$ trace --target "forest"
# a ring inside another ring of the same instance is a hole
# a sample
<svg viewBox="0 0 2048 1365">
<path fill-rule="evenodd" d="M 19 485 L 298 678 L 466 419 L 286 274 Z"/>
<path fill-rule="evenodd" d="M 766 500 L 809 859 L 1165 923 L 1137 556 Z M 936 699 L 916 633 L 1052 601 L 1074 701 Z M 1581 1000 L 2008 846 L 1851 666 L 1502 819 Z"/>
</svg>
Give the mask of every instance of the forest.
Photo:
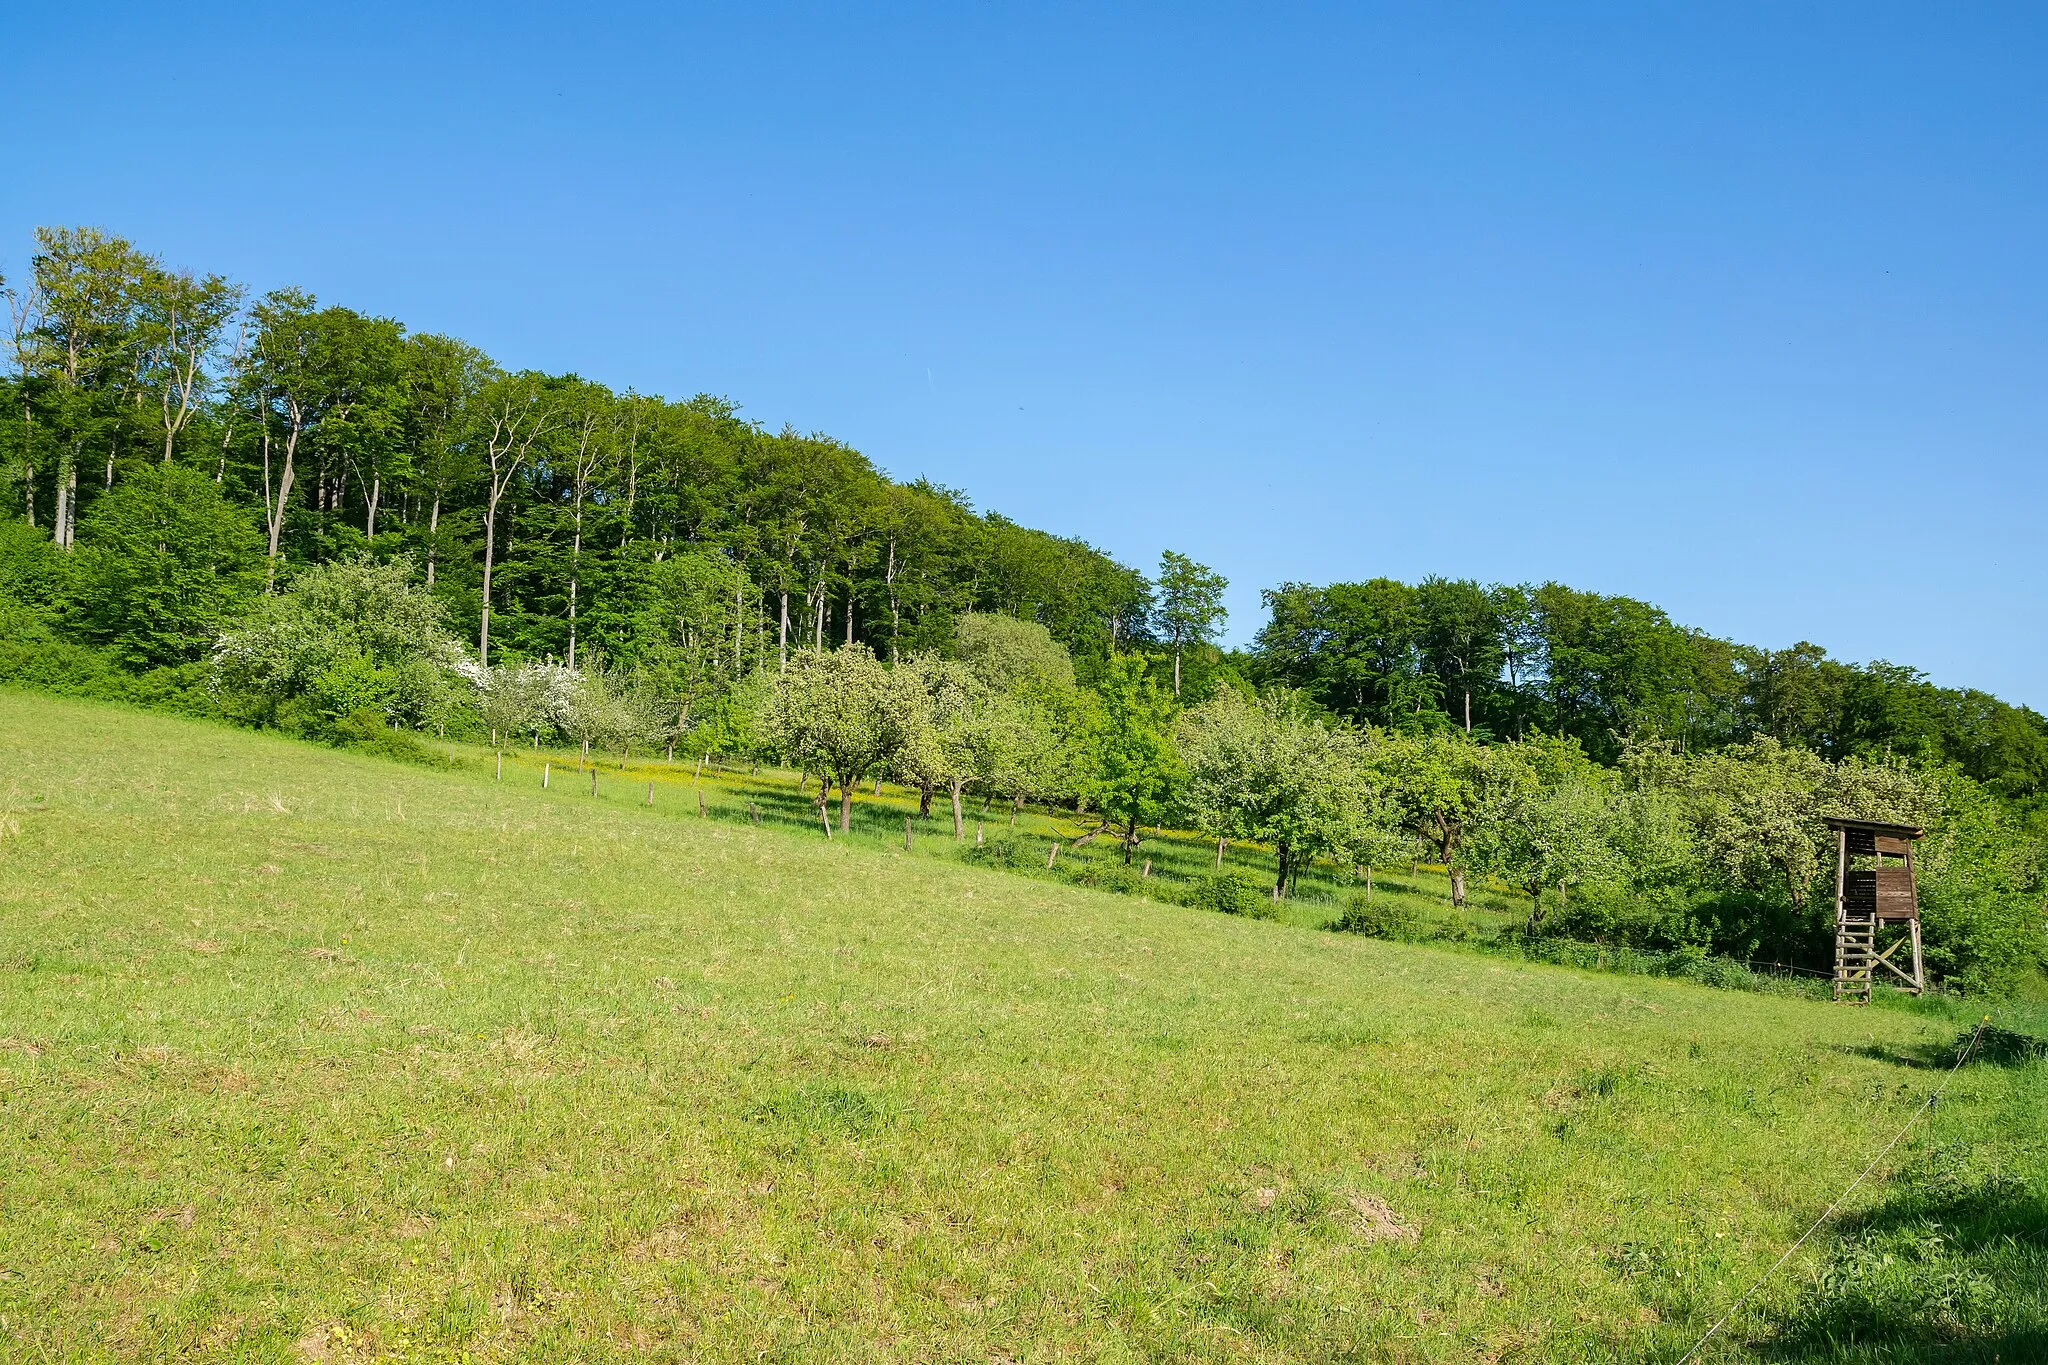
<svg viewBox="0 0 2048 1365">
<path fill-rule="evenodd" d="M 1468 874 L 1519 889 L 1531 906 L 1521 931 L 1816 960 L 1826 937 L 1814 894 L 1823 808 L 1928 826 L 1930 960 L 1951 986 L 1982 991 L 2026 990 L 2042 965 L 2048 721 L 1982 692 L 1938 687 L 1908 666 L 1832 660 L 1821 647 L 1751 648 L 1679 626 L 1650 603 L 1565 588 L 1434 579 L 1275 587 L 1250 648 L 1223 649 L 1222 576 L 1174 551 L 1149 575 L 1075 539 L 1023 526 L 927 480 L 897 481 L 840 439 L 751 420 L 728 398 L 623 393 L 581 376 L 506 369 L 467 343 L 281 288 L 258 296 L 92 228 L 45 228 L 5 280 L 10 342 L 0 404 L 0 683 L 153 705 L 403 755 L 413 734 L 602 751 L 722 752 L 785 763 L 837 788 L 842 822 L 860 784 L 887 775 L 958 811 L 964 792 L 1087 813 L 1130 859 L 1169 820 L 1208 835 L 1277 849 L 1279 897 L 1306 861 L 1370 869 L 1424 858 L 1446 869 L 1459 902 Z"/>
</svg>

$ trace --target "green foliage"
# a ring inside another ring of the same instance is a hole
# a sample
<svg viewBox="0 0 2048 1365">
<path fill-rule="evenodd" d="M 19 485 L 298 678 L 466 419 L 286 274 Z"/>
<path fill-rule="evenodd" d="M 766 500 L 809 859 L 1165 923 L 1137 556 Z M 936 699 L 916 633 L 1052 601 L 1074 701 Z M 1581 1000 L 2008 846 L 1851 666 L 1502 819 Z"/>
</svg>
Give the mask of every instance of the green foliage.
<svg viewBox="0 0 2048 1365">
<path fill-rule="evenodd" d="M 1422 733 L 1388 735 L 1373 757 L 1395 821 L 1451 871 L 1454 903 L 1464 904 L 1469 839 L 1499 819 L 1531 777 L 1522 753 L 1512 748 L 1487 746 L 1440 728 Z"/>
<path fill-rule="evenodd" d="M 958 655 L 991 690 L 1013 695 L 1068 692 L 1076 685 L 1072 657 L 1042 623 L 1004 615 L 974 612 L 961 615 L 956 621 L 956 648 Z"/>
<path fill-rule="evenodd" d="M 79 521 L 77 562 L 72 574 L 69 617 L 86 639 L 111 647 L 128 666 L 143 667 L 183 663 L 205 657 L 221 631 L 256 595 L 261 585 L 261 544 L 245 515 L 211 480 L 175 464 L 145 467 L 97 500 Z"/>
<path fill-rule="evenodd" d="M 924 693 L 908 676 L 885 668 L 867 648 L 857 645 L 825 653 L 802 651 L 793 656 L 769 697 L 763 728 L 789 759 L 807 770 L 836 779 L 841 792 L 841 829 L 850 826 L 852 788 L 898 755 L 921 721 L 925 705 Z"/>
<path fill-rule="evenodd" d="M 1360 890 L 1347 899 L 1344 910 L 1331 926 L 1334 930 L 1362 934 L 1370 937 L 1407 942 L 1422 941 L 1433 936 L 1426 920 L 1404 901 L 1382 895 L 1375 898 Z"/>
<path fill-rule="evenodd" d="M 0 517 L 0 596 L 54 621 L 66 598 L 67 567 L 65 557 L 54 546 L 48 537 L 17 518 Z"/>
<path fill-rule="evenodd" d="M 240 623 L 220 636 L 214 650 L 214 673 L 222 689 L 247 699 L 251 716 L 319 733 L 360 712 L 371 711 L 398 725 L 417 728 L 444 718 L 454 700 L 453 684 L 466 663 L 460 647 L 442 627 L 444 607 L 414 581 L 412 564 L 406 559 L 383 562 L 358 558 L 309 567 L 290 578 L 283 592 L 260 599 Z"/>
<path fill-rule="evenodd" d="M 1228 688 L 1180 717 L 1174 734 L 1187 777 L 1179 801 L 1199 829 L 1214 837 L 1255 840 L 1276 847 L 1279 863 L 1276 886 L 1283 895 L 1300 865 L 1318 858 L 1354 859 L 1362 849 L 1380 847 L 1376 834 L 1391 824 L 1391 814 L 1380 792 L 1367 739 L 1342 723 L 1332 725 L 1311 714 L 1302 697 L 1282 690 L 1249 701 Z"/>
<path fill-rule="evenodd" d="M 1530 927 L 1533 932 L 1543 922 L 1543 892 L 1554 889 L 1561 900 L 1586 883 L 1619 878 L 1625 873 L 1615 837 L 1621 825 L 1616 813 L 1614 785 L 1609 773 L 1586 760 L 1575 741 L 1540 740 L 1512 751 L 1524 764 L 1526 775 L 1509 785 L 1493 813 L 1475 830 L 1469 851 L 1474 867 L 1507 880 L 1531 898 Z"/>
<path fill-rule="evenodd" d="M 1358 721 L 1409 731 L 1456 727 L 1504 738 L 1543 732 L 1572 736 L 1600 763 L 1618 761 L 1628 736 L 1657 735 L 1695 752 L 1763 737 L 1812 751 L 1829 760 L 1898 756 L 1957 766 L 2001 796 L 2048 791 L 2048 718 L 1976 691 L 1937 688 L 1913 670 L 1882 662 L 1859 666 L 1835 661 L 1810 642 L 1777 652 L 1730 643 L 1677 625 L 1649 603 L 1573 590 L 1557 583 L 1516 587 L 1432 579 L 1415 586 L 1378 579 L 1323 587 L 1290 583 L 1265 595 L 1270 615 L 1251 657 L 1255 678 L 1304 689 L 1329 709 Z"/>
<path fill-rule="evenodd" d="M 427 767 L 445 767 L 447 761 L 412 733 L 391 728 L 381 708 L 375 705 L 367 705 L 357 710 L 344 714 L 322 728 L 322 737 L 333 745 L 372 756 Z"/>
<path fill-rule="evenodd" d="M 1149 676 L 1143 658 L 1125 654 L 1109 661 L 1099 688 L 1100 714 L 1089 745 L 1092 768 L 1085 790 L 1111 826 L 1123 829 L 1125 859 L 1128 863 L 1137 844 L 1139 826 L 1160 820 L 1182 771 L 1169 740 L 1174 711 L 1172 700 Z"/>
<path fill-rule="evenodd" d="M 1221 629 L 1227 614 L 1222 601 L 1228 580 L 1211 569 L 1169 549 L 1162 555 L 1153 608 L 1153 629 L 1173 652 L 1173 691 L 1177 698 L 1182 692 L 1182 655 L 1188 647 L 1208 644 Z"/>
<path fill-rule="evenodd" d="M 1245 869 L 1230 867 L 1203 874 L 1184 887 L 1180 894 L 1181 902 L 1190 907 L 1252 918 L 1271 918 L 1277 913 L 1272 897 L 1255 876 Z"/>
</svg>

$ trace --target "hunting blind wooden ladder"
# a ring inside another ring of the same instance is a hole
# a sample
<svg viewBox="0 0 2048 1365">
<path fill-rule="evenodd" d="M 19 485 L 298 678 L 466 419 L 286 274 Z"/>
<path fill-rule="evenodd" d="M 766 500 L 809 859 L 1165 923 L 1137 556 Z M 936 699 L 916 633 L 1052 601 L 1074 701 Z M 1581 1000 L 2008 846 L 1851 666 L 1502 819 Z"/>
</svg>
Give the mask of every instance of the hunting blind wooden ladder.
<svg viewBox="0 0 2048 1365">
<path fill-rule="evenodd" d="M 1883 967 L 1918 995 L 1925 986 L 1914 873 L 1913 842 L 1924 835 L 1919 827 L 1831 817 L 1825 822 L 1836 834 L 1837 850 L 1834 999 L 1869 1002 L 1877 968 Z M 1893 957 L 1910 945 L 1910 975 Z M 1851 864 L 1858 859 L 1870 859 L 1872 865 L 1858 869 Z"/>
</svg>

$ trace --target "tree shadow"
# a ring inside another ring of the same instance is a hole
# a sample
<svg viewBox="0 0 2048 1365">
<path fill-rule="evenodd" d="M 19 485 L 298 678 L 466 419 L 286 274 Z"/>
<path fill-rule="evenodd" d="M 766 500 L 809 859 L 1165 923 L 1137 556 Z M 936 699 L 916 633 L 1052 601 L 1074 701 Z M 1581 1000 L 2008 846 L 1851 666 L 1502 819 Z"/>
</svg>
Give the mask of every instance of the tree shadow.
<svg viewBox="0 0 2048 1365">
<path fill-rule="evenodd" d="M 1903 1048 L 1877 1044 L 1835 1046 L 1837 1052 L 1915 1069 L 1948 1071 L 1967 1053 L 1967 1065 L 1989 1065 L 2012 1068 L 2024 1067 L 2048 1058 L 2048 1039 L 1990 1024 L 1980 1034 L 1974 1029 L 1963 1031 L 1950 1043 L 1929 1043 Z"/>
<path fill-rule="evenodd" d="M 1837 1225 L 1827 1257 L 1812 1277 L 1799 1307 L 1755 1348 L 1762 1358 L 1796 1365 L 1856 1362 L 2048 1362 L 2048 1193 L 2016 1175 L 1968 1170 L 1968 1152 L 1938 1148 L 1927 1171 L 1870 1212 Z"/>
</svg>

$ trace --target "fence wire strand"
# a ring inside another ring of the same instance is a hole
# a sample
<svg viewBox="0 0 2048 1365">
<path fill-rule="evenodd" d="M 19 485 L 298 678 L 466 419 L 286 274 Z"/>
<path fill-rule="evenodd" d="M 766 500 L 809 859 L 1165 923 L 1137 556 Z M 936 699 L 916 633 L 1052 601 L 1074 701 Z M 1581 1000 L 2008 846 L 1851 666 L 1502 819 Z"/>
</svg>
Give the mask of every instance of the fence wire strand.
<svg viewBox="0 0 2048 1365">
<path fill-rule="evenodd" d="M 1968 1044 L 1958 1052 L 1956 1061 L 1923 1103 L 1850 1184 L 1785 1252 L 1735 1300 L 1723 1314 L 1675 1364 L 1688 1365 L 1744 1304 L 1779 1269 L 1829 1220 L 1882 1162 L 1918 1121 L 1936 1102 L 1954 1076 L 1974 1052 L 1989 1020 L 1989 1015 L 1979 1022 Z"/>
</svg>

